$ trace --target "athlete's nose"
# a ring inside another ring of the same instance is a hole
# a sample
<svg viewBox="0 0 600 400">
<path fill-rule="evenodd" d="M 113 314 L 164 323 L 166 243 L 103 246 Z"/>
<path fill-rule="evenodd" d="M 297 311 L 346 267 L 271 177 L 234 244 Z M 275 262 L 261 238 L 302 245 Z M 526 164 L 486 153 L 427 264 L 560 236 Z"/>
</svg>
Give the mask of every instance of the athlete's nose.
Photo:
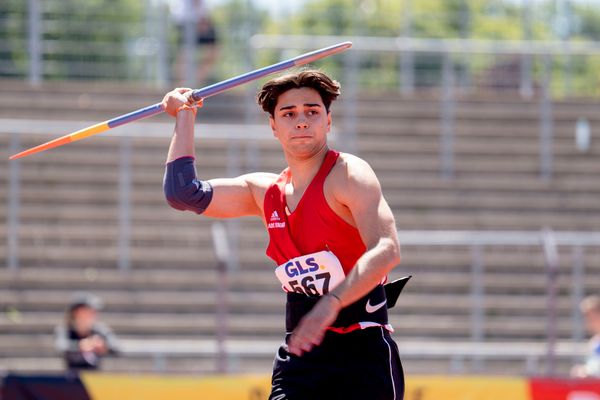
<svg viewBox="0 0 600 400">
<path fill-rule="evenodd" d="M 308 128 L 308 125 L 306 121 L 302 119 L 297 122 L 296 127 L 298 129 L 304 129 Z"/>
</svg>

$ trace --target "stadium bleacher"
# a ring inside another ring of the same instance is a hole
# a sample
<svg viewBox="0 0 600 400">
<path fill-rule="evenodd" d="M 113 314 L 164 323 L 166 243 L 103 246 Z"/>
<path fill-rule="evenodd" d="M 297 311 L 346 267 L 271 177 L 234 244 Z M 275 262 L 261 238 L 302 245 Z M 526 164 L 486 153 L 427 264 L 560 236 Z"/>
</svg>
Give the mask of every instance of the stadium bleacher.
<svg viewBox="0 0 600 400">
<path fill-rule="evenodd" d="M 62 323 L 64 309 L 73 291 L 86 289 L 104 299 L 103 318 L 124 341 L 135 339 L 213 341 L 215 334 L 216 262 L 210 228 L 213 221 L 169 208 L 163 198 L 161 182 L 168 137 L 132 138 L 131 243 L 131 271 L 117 269 L 119 220 L 119 137 L 103 135 L 21 160 L 19 270 L 0 269 L 0 303 L 5 308 L 0 316 L 0 368 L 21 371 L 55 371 L 63 367 L 53 348 L 53 326 Z M 538 230 L 546 226 L 561 231 L 600 231 L 600 142 L 593 140 L 589 152 L 579 152 L 574 141 L 575 122 L 581 117 L 587 118 L 593 128 L 600 122 L 596 104 L 577 99 L 554 102 L 554 175 L 549 181 L 539 178 L 539 106 L 536 99 L 524 100 L 510 95 L 460 94 L 456 103 L 455 177 L 447 180 L 440 177 L 440 100 L 434 95 L 365 94 L 359 97 L 357 150 L 376 170 L 400 230 Z M 451 346 L 471 343 L 471 249 L 466 246 L 403 246 L 403 261 L 392 276 L 414 275 L 391 316 L 399 345 L 428 348 L 441 342 Z M 501 246 L 484 249 L 485 337 L 489 342 L 539 344 L 545 342 L 546 271 L 540 246 L 522 247 Z M 163 92 L 130 86 L 78 83 L 45 84 L 43 91 L 19 82 L 5 81 L 0 92 L 0 118 L 47 120 L 102 120 L 159 100 Z M 272 341 L 274 351 L 283 334 L 283 298 L 264 252 L 267 238 L 259 220 L 240 220 L 240 269 L 231 273 L 228 337 L 241 342 Z M 235 93 L 212 98 L 198 115 L 208 130 L 211 123 L 242 123 L 248 119 L 246 94 Z M 572 248 L 560 247 L 558 340 L 568 344 L 573 337 L 571 278 Z M 204 177 L 227 176 L 227 140 L 198 139 L 198 169 Z M 0 128 L 0 259 L 6 259 L 10 133 Z M 251 164 L 241 148 L 240 171 L 259 169 L 277 173 L 285 165 L 275 140 L 256 143 L 258 165 Z M 171 357 L 161 367 L 170 372 L 210 372 L 214 367 L 214 354 Z M 105 368 L 116 371 L 150 371 L 156 366 L 151 355 L 141 354 L 107 360 Z M 585 252 L 585 292 L 600 291 L 600 248 L 591 248 Z M 408 373 L 449 371 L 450 365 L 443 356 L 427 358 L 415 355 L 405 358 Z M 236 356 L 231 363 L 234 371 L 270 371 L 272 353 Z M 522 373 L 525 367 L 519 358 L 484 361 L 486 373 Z M 68 132 L 49 132 L 45 135 L 20 135 L 22 149 Z M 334 106 L 334 125 L 344 120 L 344 102 Z M 567 356 L 561 358 L 560 371 L 566 373 L 573 360 Z M 249 118 L 260 122 L 259 108 L 254 106 Z M 339 141 L 343 142 L 343 126 L 338 125 Z M 170 122 L 163 115 L 156 122 Z"/>
</svg>

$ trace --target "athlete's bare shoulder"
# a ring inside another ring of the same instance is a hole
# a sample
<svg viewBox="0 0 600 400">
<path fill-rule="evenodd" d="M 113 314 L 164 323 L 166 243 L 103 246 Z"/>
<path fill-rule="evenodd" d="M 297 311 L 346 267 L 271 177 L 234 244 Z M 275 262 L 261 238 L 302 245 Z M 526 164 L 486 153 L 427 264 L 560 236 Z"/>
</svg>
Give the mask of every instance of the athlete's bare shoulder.
<svg viewBox="0 0 600 400">
<path fill-rule="evenodd" d="M 349 153 L 341 153 L 335 165 L 326 180 L 324 188 L 325 197 L 334 211 L 347 220 L 351 219 L 345 215 L 349 214 L 348 207 L 360 199 L 367 201 L 375 201 L 381 194 L 381 188 L 378 180 L 371 166 L 364 160 L 356 156 Z"/>
<path fill-rule="evenodd" d="M 270 185 L 274 183 L 278 176 L 277 174 L 266 172 L 252 172 L 254 173 L 249 173 L 241 176 L 248 184 L 251 189 L 256 190 L 266 190 Z"/>
<path fill-rule="evenodd" d="M 341 153 L 336 163 L 326 179 L 323 190 L 327 202 L 333 211 L 344 220 L 354 226 L 357 226 L 357 221 L 353 213 L 364 211 L 368 204 L 377 204 L 382 196 L 380 184 L 371 166 L 364 160 L 354 155 L 347 153 Z"/>
<path fill-rule="evenodd" d="M 335 186 L 341 185 L 346 186 L 349 184 L 370 185 L 374 184 L 379 185 L 378 181 L 374 171 L 367 161 L 355 155 L 348 153 L 341 153 L 331 173 Z"/>
<path fill-rule="evenodd" d="M 277 174 L 265 172 L 256 172 L 252 173 L 246 174 L 239 177 L 245 180 L 254 198 L 257 205 L 262 210 L 263 203 L 265 194 L 268 188 L 277 180 L 278 176 Z"/>
</svg>

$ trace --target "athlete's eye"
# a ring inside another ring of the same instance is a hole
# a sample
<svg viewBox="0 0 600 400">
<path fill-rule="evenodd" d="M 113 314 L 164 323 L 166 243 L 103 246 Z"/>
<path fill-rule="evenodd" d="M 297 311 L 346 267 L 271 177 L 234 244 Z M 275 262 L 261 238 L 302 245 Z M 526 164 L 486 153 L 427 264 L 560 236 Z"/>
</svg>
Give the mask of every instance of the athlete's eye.
<svg viewBox="0 0 600 400">
<path fill-rule="evenodd" d="M 290 117 L 294 114 L 291 112 L 284 112 L 286 113 L 282 114 L 282 117 Z"/>
</svg>

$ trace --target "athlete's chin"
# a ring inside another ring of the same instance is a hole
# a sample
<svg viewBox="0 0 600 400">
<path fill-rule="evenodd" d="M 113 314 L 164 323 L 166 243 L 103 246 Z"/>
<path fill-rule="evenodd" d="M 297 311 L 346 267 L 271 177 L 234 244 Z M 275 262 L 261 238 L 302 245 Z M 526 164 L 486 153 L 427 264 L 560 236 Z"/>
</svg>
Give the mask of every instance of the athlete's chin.
<svg viewBox="0 0 600 400">
<path fill-rule="evenodd" d="M 287 147 L 286 152 L 291 155 L 295 158 L 301 158 L 299 159 L 310 158 L 320 151 L 320 146 L 313 143 L 309 143 L 301 144 L 297 143 Z"/>
</svg>

